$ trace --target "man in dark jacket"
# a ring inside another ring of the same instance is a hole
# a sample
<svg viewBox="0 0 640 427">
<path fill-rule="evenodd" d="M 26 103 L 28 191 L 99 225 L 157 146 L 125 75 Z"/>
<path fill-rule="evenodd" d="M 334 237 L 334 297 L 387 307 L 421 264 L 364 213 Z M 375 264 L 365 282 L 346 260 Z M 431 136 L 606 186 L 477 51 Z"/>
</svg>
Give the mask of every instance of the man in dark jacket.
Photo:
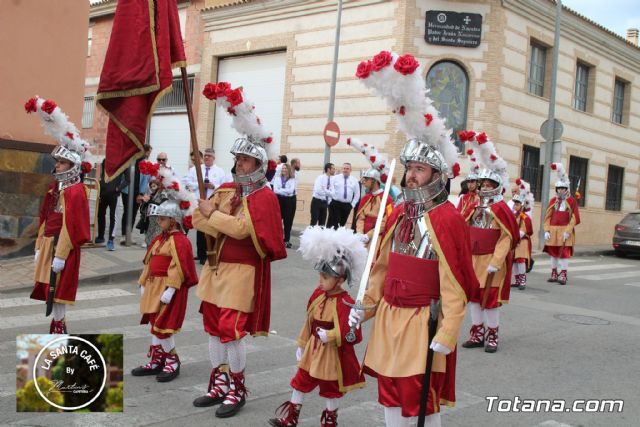
<svg viewBox="0 0 640 427">
<path fill-rule="evenodd" d="M 115 250 L 113 239 L 115 235 L 115 218 L 117 203 L 124 179 L 123 174 L 121 174 L 113 180 L 108 183 L 105 182 L 105 161 L 103 160 L 101 169 L 100 180 L 100 197 L 98 211 L 98 232 L 95 241 L 96 244 L 104 243 L 105 223 L 106 211 L 109 207 L 109 233 L 107 243 L 107 250 Z"/>
</svg>

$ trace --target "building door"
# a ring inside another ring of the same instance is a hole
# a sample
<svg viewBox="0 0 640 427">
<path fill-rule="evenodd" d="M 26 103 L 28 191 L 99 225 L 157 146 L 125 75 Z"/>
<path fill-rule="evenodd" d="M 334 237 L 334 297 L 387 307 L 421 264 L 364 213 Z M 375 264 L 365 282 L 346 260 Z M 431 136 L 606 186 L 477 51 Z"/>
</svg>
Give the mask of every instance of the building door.
<svg viewBox="0 0 640 427">
<path fill-rule="evenodd" d="M 149 160 L 155 163 L 158 153 L 163 152 L 167 152 L 168 163 L 173 169 L 178 178 L 182 178 L 187 172 L 189 168 L 189 154 L 191 149 L 189 124 L 187 114 L 157 114 L 152 116 L 150 125 L 149 142 L 152 148 L 151 156 Z"/>
<path fill-rule="evenodd" d="M 272 151 L 276 157 L 280 152 L 286 61 L 286 52 L 277 52 L 275 53 L 259 54 L 248 56 L 224 58 L 219 61 L 218 72 L 218 82 L 227 81 L 234 88 L 242 86 L 244 94 L 256 107 L 255 112 L 267 130 L 272 133 L 273 143 Z M 216 152 L 216 164 L 229 173 L 233 165 L 233 159 L 229 151 L 234 141 L 242 136 L 231 127 L 231 117 L 221 107 L 217 107 L 215 112 L 213 140 L 213 146 Z"/>
</svg>

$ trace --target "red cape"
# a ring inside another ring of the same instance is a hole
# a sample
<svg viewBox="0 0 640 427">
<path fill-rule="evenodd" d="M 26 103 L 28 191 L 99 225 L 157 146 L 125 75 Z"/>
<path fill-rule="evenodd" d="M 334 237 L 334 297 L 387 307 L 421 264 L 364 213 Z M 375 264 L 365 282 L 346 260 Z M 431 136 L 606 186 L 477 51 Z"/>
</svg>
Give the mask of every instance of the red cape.
<svg viewBox="0 0 640 427">
<path fill-rule="evenodd" d="M 277 198 L 270 187 L 266 186 L 241 199 L 249 225 L 252 240 L 256 251 L 260 257 L 260 261 L 255 267 L 254 298 L 254 311 L 250 315 L 247 327 L 249 332 L 253 335 L 265 335 L 269 333 L 271 296 L 271 273 L 270 268 L 271 262 L 286 258 L 287 254 L 284 244 L 284 238 L 279 203 Z M 218 189 L 237 189 L 237 185 L 233 183 L 224 183 Z"/>
<path fill-rule="evenodd" d="M 374 196 L 381 199 L 384 193 L 381 192 L 375 196 L 371 193 L 366 193 L 360 200 L 357 211 L 356 216 L 360 214 L 361 210 L 371 201 Z M 375 219 L 378 218 L 367 217 L 365 219 L 364 234 L 371 230 L 375 227 Z M 391 212 L 393 208 L 393 201 L 391 197 L 387 195 L 387 200 L 385 214 L 388 216 Z"/>
<path fill-rule="evenodd" d="M 172 68 L 186 66 L 186 60 L 182 38 L 176 0 L 119 0 L 117 4 L 110 38 L 100 78 L 97 99 L 97 104 L 105 111 L 109 118 L 107 137 L 105 169 L 105 178 L 107 183 L 125 169 L 133 161 L 144 156 L 144 144 L 147 126 L 159 99 L 172 88 Z"/>
<path fill-rule="evenodd" d="M 511 237 L 511 247 L 505 260 L 505 264 L 506 272 L 504 282 L 499 297 L 499 301 L 508 301 L 510 296 L 512 267 L 513 261 L 513 252 L 520 240 L 519 227 L 511 210 L 505 202 L 502 200 L 492 204 L 490 208 L 495 220 L 499 223 L 501 230 L 506 231 Z"/>
<path fill-rule="evenodd" d="M 570 196 L 566 200 L 570 208 L 570 215 L 575 215 L 575 225 L 580 224 L 580 218 L 579 207 L 578 203 L 576 199 Z M 557 200 L 557 195 L 551 199 L 547 208 L 546 214 L 549 214 L 549 211 L 553 209 Z"/>
<path fill-rule="evenodd" d="M 355 353 L 354 346 L 362 341 L 362 328 L 356 328 L 356 340 L 352 343 L 347 343 L 344 338 L 351 328 L 348 323 L 350 307 L 343 302 L 343 300 L 354 305 L 354 301 L 347 291 L 344 291 L 327 297 L 328 298 L 337 298 L 336 305 L 337 317 L 333 319 L 336 331 L 338 353 L 340 365 L 339 380 L 338 380 L 340 390 L 345 392 L 354 388 L 359 388 L 364 386 L 365 380 L 360 368 L 359 362 Z M 314 301 L 326 293 L 318 286 L 310 298 L 307 305 L 307 317 L 306 321 L 310 321 L 311 317 L 309 311 L 311 305 Z"/>
</svg>

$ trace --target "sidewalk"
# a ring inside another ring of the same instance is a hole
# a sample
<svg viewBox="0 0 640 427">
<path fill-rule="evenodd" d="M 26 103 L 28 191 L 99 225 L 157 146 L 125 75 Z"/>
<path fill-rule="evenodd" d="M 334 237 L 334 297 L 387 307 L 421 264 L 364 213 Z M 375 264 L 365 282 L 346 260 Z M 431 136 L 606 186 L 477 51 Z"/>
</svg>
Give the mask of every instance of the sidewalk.
<svg viewBox="0 0 640 427">
<path fill-rule="evenodd" d="M 103 246 L 82 248 L 80 279 L 83 284 L 92 283 L 106 283 L 119 280 L 135 280 L 142 269 L 142 260 L 145 254 L 146 250 L 137 245 L 129 247 L 118 245 L 115 251 L 110 252 Z M 30 256 L 0 261 L 0 291 L 23 288 L 33 287 L 33 280 L 34 268 L 33 257 Z M 574 256 L 586 256 L 613 255 L 613 248 L 609 245 L 595 245 L 591 246 L 579 246 L 575 248 Z M 299 245 L 298 237 L 303 228 L 293 228 L 292 233 L 292 243 L 296 250 Z M 534 248 L 533 255 L 537 258 L 543 258 L 547 255 Z"/>
<path fill-rule="evenodd" d="M 105 246 L 87 247 L 82 249 L 80 273 L 80 280 L 84 283 L 91 282 L 102 283 L 129 278 L 133 281 L 142 270 L 142 260 L 147 250 L 137 246 L 127 247 L 118 245 L 115 251 L 107 251 Z M 34 285 L 33 277 L 34 273 L 34 261 L 33 256 L 4 260 L 0 260 L 0 291 L 30 287 Z"/>
</svg>

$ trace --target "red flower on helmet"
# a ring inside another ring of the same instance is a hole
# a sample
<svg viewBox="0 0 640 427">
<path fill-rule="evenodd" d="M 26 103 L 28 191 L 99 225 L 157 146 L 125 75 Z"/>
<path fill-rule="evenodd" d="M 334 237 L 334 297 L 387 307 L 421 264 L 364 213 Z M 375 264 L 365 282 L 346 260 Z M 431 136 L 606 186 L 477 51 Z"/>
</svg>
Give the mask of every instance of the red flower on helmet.
<svg viewBox="0 0 640 427">
<path fill-rule="evenodd" d="M 180 202 L 180 209 L 185 210 L 189 208 L 191 204 L 190 203 L 189 201 L 185 200 L 184 200 Z"/>
<path fill-rule="evenodd" d="M 236 110 L 234 108 L 230 107 L 228 109 L 227 107 L 227 112 L 231 115 L 236 116 Z"/>
<path fill-rule="evenodd" d="M 90 172 L 92 169 L 92 165 L 88 162 L 85 161 L 81 163 L 81 169 L 82 173 L 86 174 Z"/>
<path fill-rule="evenodd" d="M 378 71 L 390 65 L 392 61 L 392 56 L 390 52 L 386 51 L 382 51 L 373 57 L 371 61 L 372 71 Z"/>
<path fill-rule="evenodd" d="M 385 174 L 381 174 L 381 181 L 384 183 L 386 183 L 388 178 L 389 177 Z"/>
<path fill-rule="evenodd" d="M 207 99 L 211 100 L 215 100 L 217 97 L 215 93 L 216 91 L 216 85 L 212 83 L 207 83 L 204 88 L 202 93 Z"/>
<path fill-rule="evenodd" d="M 184 228 L 188 230 L 193 228 L 192 220 L 192 216 L 190 215 L 183 217 L 183 224 Z"/>
<path fill-rule="evenodd" d="M 490 155 L 490 160 L 494 162 L 497 160 L 497 156 L 493 154 Z"/>
<path fill-rule="evenodd" d="M 231 105 L 231 107 L 237 106 L 243 102 L 242 90 L 240 88 L 236 88 L 227 92 L 226 96 L 227 100 Z"/>
<path fill-rule="evenodd" d="M 425 122 L 426 126 L 428 126 L 432 123 L 433 119 L 433 117 L 432 115 L 427 113 L 424 117 L 425 117 Z"/>
<path fill-rule="evenodd" d="M 33 98 L 31 98 L 25 103 L 24 107 L 26 112 L 29 113 L 36 112 L 37 110 L 37 100 L 34 96 Z"/>
<path fill-rule="evenodd" d="M 473 157 L 469 159 L 473 162 L 476 162 L 476 158 L 474 157 Z"/>
<path fill-rule="evenodd" d="M 54 101 L 50 100 L 47 100 L 42 104 L 41 109 L 47 113 L 50 114 L 54 111 L 57 106 L 57 105 Z"/>
<path fill-rule="evenodd" d="M 466 130 L 464 131 L 460 131 L 459 133 L 459 137 L 461 142 L 464 142 L 472 140 L 475 136 L 476 135 L 474 131 Z"/>
<path fill-rule="evenodd" d="M 408 75 L 413 73 L 418 67 L 419 63 L 413 56 L 409 54 L 404 55 L 399 57 L 394 65 L 394 69 L 400 73 L 404 75 Z"/>
<path fill-rule="evenodd" d="M 488 138 L 486 134 L 487 133 L 482 132 L 476 136 L 476 141 L 477 141 L 479 145 L 481 145 L 487 142 Z"/>
<path fill-rule="evenodd" d="M 257 115 L 256 117 L 256 121 L 259 126 L 261 123 L 261 121 L 259 117 Z"/>
<path fill-rule="evenodd" d="M 521 185 L 522 181 L 520 178 L 517 178 L 515 182 L 517 185 Z"/>
<path fill-rule="evenodd" d="M 459 163 L 456 162 L 452 167 L 452 171 L 453 175 L 454 178 L 458 176 L 460 172 L 460 167 Z"/>
<path fill-rule="evenodd" d="M 263 138 L 263 141 L 268 144 L 272 143 L 273 140 L 271 136 L 270 136 L 266 138 Z"/>
<path fill-rule="evenodd" d="M 475 152 L 474 151 L 473 149 L 469 149 L 466 151 L 467 155 L 471 155 Z"/>
<path fill-rule="evenodd" d="M 370 74 L 372 70 L 372 65 L 371 61 L 361 61 L 358 66 L 356 73 L 356 77 L 360 78 L 361 79 L 366 79 Z"/>
<path fill-rule="evenodd" d="M 551 169 L 555 171 L 556 169 L 557 171 L 557 165 L 556 163 L 552 163 L 551 165 Z"/>
<path fill-rule="evenodd" d="M 370 162 L 373 163 L 374 163 L 376 159 L 377 158 L 373 155 L 369 157 Z"/>
<path fill-rule="evenodd" d="M 68 132 L 65 134 L 68 138 L 73 140 L 74 138 L 74 137 L 73 133 L 69 132 Z"/>
<path fill-rule="evenodd" d="M 346 145 L 351 145 L 351 139 L 352 138 L 348 137 L 346 143 L 348 144 Z"/>
<path fill-rule="evenodd" d="M 227 94 L 231 91 L 231 87 L 230 83 L 226 82 L 219 82 L 215 87 L 215 93 L 216 97 L 220 97 L 227 96 Z"/>
<path fill-rule="evenodd" d="M 172 189 L 176 191 L 179 191 L 179 185 L 177 181 L 173 181 L 169 187 L 168 188 L 168 189 Z"/>
<path fill-rule="evenodd" d="M 406 106 L 401 106 L 398 112 L 401 116 L 404 116 L 406 114 L 405 107 Z"/>
<path fill-rule="evenodd" d="M 520 185 L 520 188 L 524 190 L 525 188 L 525 186 L 524 185 Z"/>
<path fill-rule="evenodd" d="M 275 171 L 277 167 L 276 162 L 273 160 L 268 160 L 267 165 L 267 171 L 272 172 L 270 171 Z"/>
</svg>

